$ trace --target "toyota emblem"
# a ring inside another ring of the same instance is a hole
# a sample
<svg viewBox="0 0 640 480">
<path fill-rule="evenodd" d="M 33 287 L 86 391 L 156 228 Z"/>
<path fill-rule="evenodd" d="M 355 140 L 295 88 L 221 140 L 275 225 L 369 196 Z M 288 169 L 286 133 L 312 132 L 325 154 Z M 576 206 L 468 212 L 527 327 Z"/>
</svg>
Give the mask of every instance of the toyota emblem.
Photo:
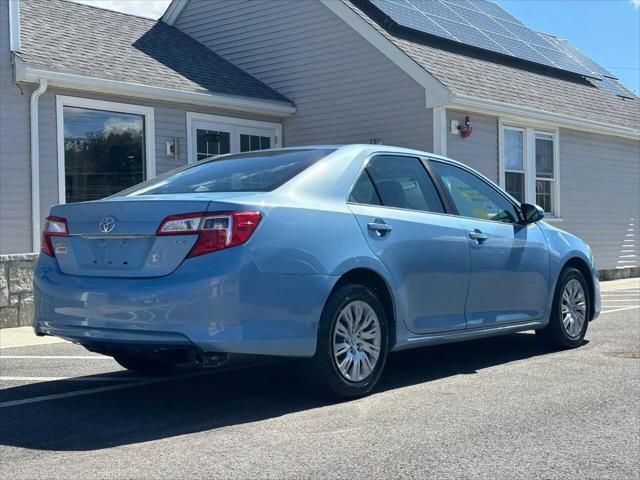
<svg viewBox="0 0 640 480">
<path fill-rule="evenodd" d="M 116 219 L 112 216 L 107 216 L 103 218 L 102 218 L 99 224 L 99 230 L 104 233 L 109 233 L 113 231 L 115 227 L 116 223 Z"/>
</svg>

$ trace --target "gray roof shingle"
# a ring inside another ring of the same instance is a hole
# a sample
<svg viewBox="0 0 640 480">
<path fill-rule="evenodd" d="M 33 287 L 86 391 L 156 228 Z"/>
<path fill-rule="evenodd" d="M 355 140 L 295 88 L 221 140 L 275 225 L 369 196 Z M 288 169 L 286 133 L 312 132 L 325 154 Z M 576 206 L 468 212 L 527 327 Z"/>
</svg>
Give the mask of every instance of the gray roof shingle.
<svg viewBox="0 0 640 480">
<path fill-rule="evenodd" d="M 21 56 L 27 64 L 45 69 L 104 79 L 122 81 L 189 92 L 222 94 L 291 103 L 287 98 L 226 60 L 178 29 L 158 21 L 75 3 L 67 0 L 21 0 Z"/>
<path fill-rule="evenodd" d="M 507 59 L 496 61 L 496 56 L 477 54 L 468 47 L 448 47 L 424 35 L 409 33 L 389 25 L 382 26 L 350 0 L 341 0 L 380 33 L 410 57 L 455 94 L 467 95 L 519 106 L 531 107 L 543 111 L 575 116 L 577 118 L 593 120 L 626 127 L 640 129 L 640 99 L 636 96 L 631 99 L 624 99 L 608 91 L 597 88 L 590 82 L 576 75 L 551 72 L 547 69 L 524 65 L 520 62 Z"/>
</svg>

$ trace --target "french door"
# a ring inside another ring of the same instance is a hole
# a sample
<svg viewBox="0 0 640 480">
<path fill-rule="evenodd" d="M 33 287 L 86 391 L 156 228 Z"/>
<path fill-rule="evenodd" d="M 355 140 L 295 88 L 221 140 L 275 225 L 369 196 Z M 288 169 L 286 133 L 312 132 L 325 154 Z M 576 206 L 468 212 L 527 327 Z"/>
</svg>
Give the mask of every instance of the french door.
<svg viewBox="0 0 640 480">
<path fill-rule="evenodd" d="M 279 146 L 281 125 L 276 123 L 259 122 L 198 114 L 192 114 L 187 118 L 190 128 L 188 146 L 188 162 L 193 163 L 217 155 L 268 149 Z"/>
</svg>

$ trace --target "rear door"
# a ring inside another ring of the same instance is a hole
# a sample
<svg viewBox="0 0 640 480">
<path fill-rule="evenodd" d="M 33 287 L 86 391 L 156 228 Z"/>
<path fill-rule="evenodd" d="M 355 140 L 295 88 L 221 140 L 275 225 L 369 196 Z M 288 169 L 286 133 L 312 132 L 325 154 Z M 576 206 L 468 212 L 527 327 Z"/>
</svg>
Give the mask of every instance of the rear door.
<svg viewBox="0 0 640 480">
<path fill-rule="evenodd" d="M 356 183 L 349 198 L 349 207 L 356 217 L 364 236 L 373 252 L 379 257 L 393 277 L 395 285 L 394 294 L 399 317 L 403 318 L 408 329 L 415 333 L 429 333 L 463 329 L 466 325 L 464 312 L 469 276 L 469 249 L 464 232 L 458 218 L 446 214 L 442 199 L 427 169 L 428 165 L 418 157 L 393 154 L 379 154 L 371 158 Z"/>
<path fill-rule="evenodd" d="M 457 210 L 466 233 L 471 255 L 471 274 L 466 309 L 467 327 L 474 328 L 520 322 L 541 318 L 546 306 L 549 289 L 549 260 L 546 240 L 539 226 L 535 224 L 523 225 L 519 223 L 519 213 L 517 207 L 493 185 L 469 170 L 449 163 L 432 161 L 433 170 L 437 173 Z"/>
</svg>

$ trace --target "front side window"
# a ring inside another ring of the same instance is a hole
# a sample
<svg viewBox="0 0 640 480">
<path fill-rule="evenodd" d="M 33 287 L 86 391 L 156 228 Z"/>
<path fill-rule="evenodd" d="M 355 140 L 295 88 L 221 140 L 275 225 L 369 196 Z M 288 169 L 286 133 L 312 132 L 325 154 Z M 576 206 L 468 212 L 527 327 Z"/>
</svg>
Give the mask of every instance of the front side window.
<svg viewBox="0 0 640 480">
<path fill-rule="evenodd" d="M 413 157 L 386 155 L 380 155 L 371 159 L 366 169 L 356 183 L 349 199 L 354 203 L 360 203 L 429 212 L 444 213 L 444 208 L 435 186 L 426 171 L 420 159 Z"/>
<path fill-rule="evenodd" d="M 532 128 L 505 127 L 502 131 L 503 143 L 502 159 L 504 170 L 504 187 L 506 191 L 519 201 L 536 204 L 542 207 L 548 215 L 557 215 L 556 165 L 555 150 L 556 137 L 554 133 L 539 131 Z"/>
<path fill-rule="evenodd" d="M 99 199 L 113 194 L 138 183 L 144 180 L 145 160 L 144 115 L 106 111 L 68 106 L 63 106 L 64 144 L 65 201 L 69 203 Z"/>
<path fill-rule="evenodd" d="M 519 220 L 515 206 L 510 202 L 494 188 L 477 176 L 459 167 L 439 162 L 432 162 L 433 167 L 449 192 L 460 216 L 507 223 L 515 223 Z"/>
<path fill-rule="evenodd" d="M 327 148 L 310 149 L 276 150 L 237 154 L 202 161 L 157 177 L 118 194 L 120 196 L 154 195 L 186 193 L 227 192 L 247 192 L 272 191 L 335 150 Z"/>
</svg>

